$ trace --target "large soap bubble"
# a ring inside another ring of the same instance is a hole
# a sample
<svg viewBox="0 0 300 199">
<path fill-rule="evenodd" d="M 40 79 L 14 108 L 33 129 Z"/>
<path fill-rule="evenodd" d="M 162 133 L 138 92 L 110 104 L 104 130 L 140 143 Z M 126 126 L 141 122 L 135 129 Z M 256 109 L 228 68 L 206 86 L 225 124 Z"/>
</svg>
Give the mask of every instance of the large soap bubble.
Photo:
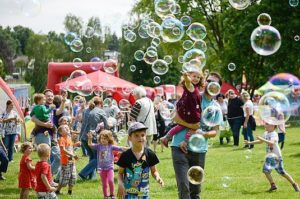
<svg viewBox="0 0 300 199">
<path fill-rule="evenodd" d="M 175 0 L 156 0 L 154 4 L 155 8 L 155 12 L 158 16 L 162 18 L 170 14 L 172 14 L 172 8 L 175 9 L 173 8 L 177 5 L 176 4 Z"/>
<path fill-rule="evenodd" d="M 143 60 L 144 56 L 144 52 L 141 50 L 137 50 L 134 54 L 134 58 L 138 61 L 139 61 Z"/>
<path fill-rule="evenodd" d="M 260 99 L 258 107 L 258 112 L 261 119 L 266 122 L 273 125 L 279 125 L 284 123 L 289 119 L 290 115 L 290 104 L 286 96 L 279 92 L 273 91 L 266 94 Z"/>
<path fill-rule="evenodd" d="M 119 105 L 120 109 L 124 110 L 128 110 L 126 109 L 130 108 L 131 104 L 130 103 L 127 99 L 122 99 L 119 101 Z"/>
<path fill-rule="evenodd" d="M 188 170 L 187 175 L 187 177 L 190 183 L 196 185 L 197 185 L 201 184 L 204 180 L 204 170 L 199 166 L 193 166 Z"/>
<path fill-rule="evenodd" d="M 106 61 L 103 66 L 104 71 L 108 73 L 115 73 L 118 69 L 118 64 L 116 60 L 110 59 Z"/>
<path fill-rule="evenodd" d="M 274 85 L 284 89 L 287 88 L 294 86 L 300 86 L 300 80 L 295 76 L 291 74 L 287 73 L 280 73 L 275 75 L 268 81 Z"/>
<path fill-rule="evenodd" d="M 256 53 L 260 55 L 267 56 L 275 53 L 276 52 L 277 52 L 281 45 L 281 36 L 278 30 L 275 28 L 271 26 L 259 26 L 252 32 L 251 37 L 251 45 L 253 49 Z"/>
<path fill-rule="evenodd" d="M 208 94 L 212 96 L 216 96 L 220 93 L 221 89 L 221 87 L 218 82 L 210 82 L 207 86 L 207 90 Z"/>
<path fill-rule="evenodd" d="M 70 45 L 70 48 L 72 51 L 78 53 L 76 52 L 81 52 L 83 50 L 84 46 L 82 40 L 79 38 L 77 38 L 73 40 Z"/>
<path fill-rule="evenodd" d="M 184 27 L 182 23 L 177 19 L 172 17 L 168 17 L 164 19 L 161 25 L 162 29 L 161 34 L 161 36 L 165 42 L 170 42 L 172 43 L 181 40 L 184 35 Z"/>
<path fill-rule="evenodd" d="M 138 30 L 138 33 L 140 37 L 144 39 L 149 38 L 148 29 L 148 25 L 141 25 Z"/>
<path fill-rule="evenodd" d="M 80 58 L 74 58 L 73 61 L 73 66 L 76 68 L 80 68 L 82 65 L 82 59 Z"/>
<path fill-rule="evenodd" d="M 68 32 L 69 33 L 65 34 L 64 38 L 64 42 L 68 45 L 72 45 L 71 44 L 76 38 L 78 38 L 77 34 L 73 32 Z"/>
<path fill-rule="evenodd" d="M 134 42 L 136 39 L 136 33 L 130 30 L 126 30 L 125 32 L 124 30 L 124 39 L 129 42 Z"/>
<path fill-rule="evenodd" d="M 230 5 L 234 8 L 238 10 L 243 10 L 247 8 L 251 3 L 251 0 L 229 0 Z"/>
<path fill-rule="evenodd" d="M 265 13 L 261 13 L 257 18 L 257 21 L 260 26 L 266 25 L 270 25 L 271 23 L 271 16 L 269 14 Z"/>
<path fill-rule="evenodd" d="M 155 74 L 159 75 L 163 75 L 167 73 L 169 69 L 168 65 L 166 61 L 161 59 L 157 59 L 152 65 L 152 70 Z"/>
<path fill-rule="evenodd" d="M 148 27 L 147 32 L 150 37 L 155 38 L 159 37 L 161 33 L 162 28 L 161 28 L 160 24 L 159 24 L 155 22 L 152 22 L 148 24 Z"/>
<path fill-rule="evenodd" d="M 194 152 L 198 152 L 205 151 L 207 146 L 207 142 L 206 138 L 203 137 L 203 135 L 196 133 L 197 134 L 193 134 L 189 139 L 188 144 L 190 150 Z"/>
<path fill-rule="evenodd" d="M 148 64 L 153 64 L 158 58 L 157 51 L 155 55 L 154 51 L 147 51 L 144 55 L 144 61 Z"/>
<path fill-rule="evenodd" d="M 161 102 L 159 106 L 159 110 L 161 115 L 164 120 L 171 120 L 175 115 L 176 114 L 175 107 L 173 104 L 167 101 L 162 101 L 164 102 Z"/>
<path fill-rule="evenodd" d="M 202 119 L 205 125 L 210 126 L 208 127 L 213 127 L 219 125 L 222 121 L 223 120 L 222 113 L 220 106 L 216 104 L 212 105 L 211 105 L 204 109 L 204 111 L 202 113 Z"/>
<path fill-rule="evenodd" d="M 192 20 L 190 16 L 182 16 L 180 19 L 180 20 L 184 26 L 189 26 L 190 25 Z"/>
<path fill-rule="evenodd" d="M 183 59 L 184 62 L 188 62 L 195 59 L 195 60 L 199 60 L 201 64 L 201 69 L 205 66 L 206 62 L 206 56 L 204 52 L 202 50 L 193 48 L 194 49 L 191 49 L 184 54 Z"/>
<path fill-rule="evenodd" d="M 186 33 L 192 40 L 196 41 L 203 40 L 205 38 L 207 34 L 206 29 L 204 25 L 200 23 L 192 23 L 187 30 Z"/>
</svg>

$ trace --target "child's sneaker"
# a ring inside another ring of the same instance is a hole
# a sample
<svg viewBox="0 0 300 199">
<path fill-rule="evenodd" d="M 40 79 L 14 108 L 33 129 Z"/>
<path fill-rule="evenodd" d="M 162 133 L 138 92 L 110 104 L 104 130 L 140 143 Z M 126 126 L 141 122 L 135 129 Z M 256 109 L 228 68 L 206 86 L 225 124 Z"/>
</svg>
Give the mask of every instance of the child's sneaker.
<svg viewBox="0 0 300 199">
<path fill-rule="evenodd" d="M 297 183 L 292 184 L 293 187 L 296 192 L 300 192 L 300 191 L 299 187 Z"/>
<path fill-rule="evenodd" d="M 165 136 L 161 138 L 160 137 L 160 141 L 162 145 L 168 148 L 168 143 L 169 139 Z"/>
<path fill-rule="evenodd" d="M 272 184 L 271 187 L 267 192 L 271 192 L 277 190 L 277 186 L 274 184 Z"/>
</svg>

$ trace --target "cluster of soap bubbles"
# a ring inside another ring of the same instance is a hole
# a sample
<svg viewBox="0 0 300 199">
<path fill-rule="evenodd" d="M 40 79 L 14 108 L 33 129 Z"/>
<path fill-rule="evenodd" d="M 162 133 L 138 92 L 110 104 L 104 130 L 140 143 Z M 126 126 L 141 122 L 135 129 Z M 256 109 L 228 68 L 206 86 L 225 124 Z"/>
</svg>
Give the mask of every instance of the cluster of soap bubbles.
<svg viewBox="0 0 300 199">
<path fill-rule="evenodd" d="M 206 65 L 206 57 L 205 52 L 207 49 L 207 45 L 203 39 L 206 37 L 207 33 L 205 26 L 198 22 L 193 22 L 190 16 L 185 15 L 179 16 L 181 13 L 181 9 L 176 0 L 155 0 L 154 3 L 155 14 L 161 19 L 156 21 L 148 17 L 145 17 L 137 23 L 138 21 L 128 23 L 127 25 L 123 26 L 123 31 L 124 39 L 129 42 L 135 42 L 138 36 L 143 39 L 151 38 L 151 45 L 145 49 L 147 50 L 138 49 L 134 54 L 134 59 L 138 61 L 144 61 L 151 66 L 152 71 L 158 76 L 154 77 L 153 80 L 155 84 L 160 84 L 160 76 L 168 73 L 170 65 L 173 63 L 173 59 L 171 55 L 166 55 L 163 59 L 159 58 L 157 48 L 163 43 L 171 43 L 180 42 L 186 34 L 189 38 L 182 42 L 182 48 L 186 51 L 184 55 L 178 56 L 178 62 L 183 64 L 184 69 L 192 69 L 197 68 L 199 72 Z M 132 72 L 136 71 L 136 67 L 133 65 L 129 67 Z M 185 71 L 189 73 L 189 70 Z"/>
<path fill-rule="evenodd" d="M 260 55 L 265 56 L 271 55 L 278 51 L 281 45 L 281 36 L 278 30 L 269 24 L 271 24 L 271 17 L 267 13 L 263 13 L 258 16 L 257 21 L 259 25 L 256 29 L 254 29 L 251 35 L 250 39 L 252 48 L 256 53 Z"/>
</svg>

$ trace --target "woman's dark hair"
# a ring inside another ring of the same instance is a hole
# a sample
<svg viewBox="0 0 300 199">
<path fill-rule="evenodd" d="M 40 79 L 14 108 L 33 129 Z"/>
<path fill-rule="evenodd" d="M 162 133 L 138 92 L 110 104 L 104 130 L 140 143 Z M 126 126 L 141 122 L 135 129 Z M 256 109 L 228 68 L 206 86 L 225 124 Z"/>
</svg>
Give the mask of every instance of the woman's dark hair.
<svg viewBox="0 0 300 199">
<path fill-rule="evenodd" d="M 221 98 L 225 99 L 225 96 L 221 93 L 219 93 L 216 97 L 217 100 L 219 97 L 223 97 Z"/>
<path fill-rule="evenodd" d="M 6 108 L 13 103 L 12 100 L 7 100 L 6 104 Z"/>
</svg>

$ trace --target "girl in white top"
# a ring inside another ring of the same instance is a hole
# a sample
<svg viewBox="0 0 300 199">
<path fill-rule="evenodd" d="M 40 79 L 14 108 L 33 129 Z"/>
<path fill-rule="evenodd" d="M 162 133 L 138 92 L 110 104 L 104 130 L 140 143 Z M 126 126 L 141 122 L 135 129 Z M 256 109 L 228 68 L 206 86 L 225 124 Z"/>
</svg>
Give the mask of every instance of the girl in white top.
<svg viewBox="0 0 300 199">
<path fill-rule="evenodd" d="M 247 91 L 243 91 L 241 94 L 242 99 L 244 103 L 243 107 L 244 117 L 245 118 L 243 126 L 243 132 L 244 140 L 250 141 L 254 141 L 253 132 L 253 119 L 254 121 L 253 115 L 254 109 L 252 101 L 250 100 L 250 96 L 248 92 Z M 254 147 L 253 145 L 247 146 L 249 145 L 245 145 L 244 148 L 248 148 L 252 149 Z"/>
<path fill-rule="evenodd" d="M 277 190 L 277 187 L 271 175 L 272 168 L 274 168 L 279 174 L 285 178 L 291 183 L 293 187 L 296 192 L 300 192 L 299 186 L 298 185 L 294 180 L 284 169 L 282 156 L 281 151 L 278 144 L 278 136 L 276 130 L 275 132 L 276 126 L 277 125 L 274 125 L 266 123 L 265 128 L 266 132 L 264 132 L 263 136 L 257 136 L 257 140 L 250 142 L 246 140 L 245 139 L 245 144 L 255 144 L 266 143 L 266 151 L 268 155 L 266 157 L 263 168 L 263 171 L 271 186 L 269 190 L 267 191 L 271 192 Z M 276 163 L 274 166 L 274 160 Z M 272 156 L 269 155 L 272 153 Z"/>
</svg>

